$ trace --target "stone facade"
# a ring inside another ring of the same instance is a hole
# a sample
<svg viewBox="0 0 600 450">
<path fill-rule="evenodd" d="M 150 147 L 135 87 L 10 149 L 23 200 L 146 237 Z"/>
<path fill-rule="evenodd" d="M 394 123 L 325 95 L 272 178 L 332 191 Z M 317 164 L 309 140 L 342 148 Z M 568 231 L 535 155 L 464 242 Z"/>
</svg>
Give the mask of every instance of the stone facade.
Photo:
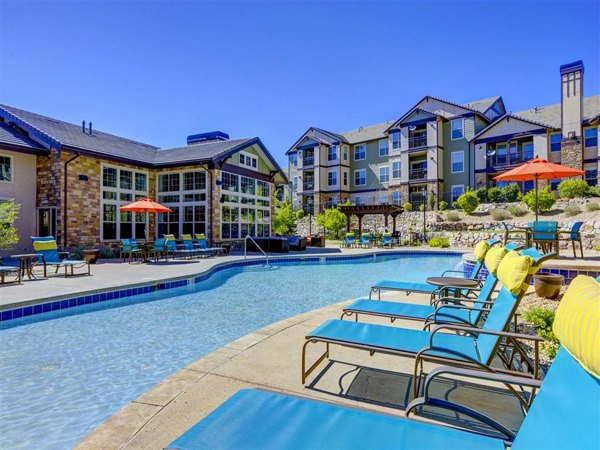
<svg viewBox="0 0 600 450">
<path fill-rule="evenodd" d="M 581 170 L 583 167 L 583 148 L 581 138 L 563 138 L 561 142 L 561 164 L 577 169 Z"/>
</svg>

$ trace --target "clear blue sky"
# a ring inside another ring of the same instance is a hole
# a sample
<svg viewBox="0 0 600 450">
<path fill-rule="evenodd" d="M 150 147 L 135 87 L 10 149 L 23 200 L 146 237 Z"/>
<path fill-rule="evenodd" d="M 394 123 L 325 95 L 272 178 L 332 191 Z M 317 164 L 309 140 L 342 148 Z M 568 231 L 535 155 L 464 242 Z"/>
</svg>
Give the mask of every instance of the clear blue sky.
<svg viewBox="0 0 600 450">
<path fill-rule="evenodd" d="M 427 93 L 461 103 L 500 94 L 511 111 L 559 102 L 559 65 L 581 59 L 585 60 L 585 96 L 600 94 L 600 9 L 598 1 L 508 1 L 280 2 L 119 1 L 40 2 L 0 0 L 0 102 L 71 122 L 92 121 L 97 129 L 164 147 L 184 145 L 187 134 L 216 130 L 226 131 L 232 138 L 258 136 L 283 165 L 285 151 L 310 125 L 340 132 L 397 118 Z"/>
</svg>

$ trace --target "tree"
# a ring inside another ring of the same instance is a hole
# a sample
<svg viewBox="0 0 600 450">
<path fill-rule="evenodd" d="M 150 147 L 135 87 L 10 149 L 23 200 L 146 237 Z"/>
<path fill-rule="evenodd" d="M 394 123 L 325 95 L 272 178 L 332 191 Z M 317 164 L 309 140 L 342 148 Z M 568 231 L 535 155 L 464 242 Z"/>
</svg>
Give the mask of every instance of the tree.
<svg viewBox="0 0 600 450">
<path fill-rule="evenodd" d="M 550 192 L 550 188 L 548 186 L 546 189 L 542 189 L 538 191 L 538 211 L 541 212 L 549 211 L 556 202 L 556 197 Z M 524 195 L 523 194 L 521 201 L 526 205 L 527 205 L 532 212 L 535 212 L 536 200 L 536 195 L 535 190 L 531 190 Z"/>
<path fill-rule="evenodd" d="M 346 228 L 347 222 L 347 216 L 343 213 L 336 207 L 332 207 L 325 210 L 317 216 L 316 220 L 318 225 L 325 228 L 331 232 L 337 237 L 339 237 L 341 232 Z"/>
<path fill-rule="evenodd" d="M 19 215 L 20 205 L 14 202 L 14 198 L 7 201 L 0 201 L 0 249 L 6 249 L 11 247 L 20 241 L 14 224 Z"/>
<path fill-rule="evenodd" d="M 295 227 L 295 221 L 296 217 L 293 211 L 291 202 L 287 201 L 282 201 L 277 205 L 276 210 L 274 217 L 274 230 L 277 234 L 282 235 L 289 235 L 294 231 Z"/>
</svg>

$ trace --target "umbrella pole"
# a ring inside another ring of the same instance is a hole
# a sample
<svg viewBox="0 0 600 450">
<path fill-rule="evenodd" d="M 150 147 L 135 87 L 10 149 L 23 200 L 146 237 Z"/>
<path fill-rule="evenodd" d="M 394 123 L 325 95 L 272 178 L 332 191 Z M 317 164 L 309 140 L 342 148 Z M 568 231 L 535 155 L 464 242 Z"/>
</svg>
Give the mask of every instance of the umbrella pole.
<svg viewBox="0 0 600 450">
<path fill-rule="evenodd" d="M 536 223 L 538 220 L 538 175 L 536 175 L 535 178 L 535 217 Z"/>
</svg>

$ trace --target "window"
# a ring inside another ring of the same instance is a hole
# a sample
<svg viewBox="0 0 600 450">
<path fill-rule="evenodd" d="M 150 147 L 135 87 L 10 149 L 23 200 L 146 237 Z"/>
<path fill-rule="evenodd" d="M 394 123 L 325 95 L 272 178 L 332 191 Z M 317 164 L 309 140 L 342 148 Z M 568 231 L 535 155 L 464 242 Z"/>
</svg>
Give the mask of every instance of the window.
<svg viewBox="0 0 600 450">
<path fill-rule="evenodd" d="M 337 171 L 328 171 L 328 186 L 337 186 Z"/>
<path fill-rule="evenodd" d="M 452 186 L 451 187 L 451 196 L 452 202 L 455 202 L 464 192 L 464 185 L 454 185 Z"/>
<path fill-rule="evenodd" d="M 596 186 L 598 183 L 598 170 L 596 169 L 588 169 L 590 170 L 585 170 L 585 181 L 591 186 Z"/>
<path fill-rule="evenodd" d="M 348 148 L 347 146 L 343 146 L 342 149 L 344 162 L 348 160 Z"/>
<path fill-rule="evenodd" d="M 235 175 L 225 172 L 222 172 L 222 190 L 234 192 L 238 192 L 239 188 L 239 176 Z"/>
<path fill-rule="evenodd" d="M 206 190 L 206 176 L 205 172 L 195 171 L 193 172 L 185 172 L 183 175 L 184 180 L 183 185 L 184 186 L 183 190 L 187 191 L 196 190 Z"/>
<path fill-rule="evenodd" d="M 13 182 L 12 167 L 12 156 L 6 156 L 0 155 L 0 181 L 9 182 Z"/>
<path fill-rule="evenodd" d="M 296 191 L 298 190 L 298 176 L 294 176 L 293 179 L 293 190 Z"/>
<path fill-rule="evenodd" d="M 366 157 L 366 144 L 360 144 L 354 146 L 354 159 L 355 161 L 360 160 L 364 160 Z"/>
<path fill-rule="evenodd" d="M 388 205 L 389 203 L 389 196 L 386 194 L 381 194 L 379 198 L 379 203 L 382 205 Z"/>
<path fill-rule="evenodd" d="M 333 145 L 328 147 L 328 151 L 327 156 L 328 161 L 336 161 L 337 159 L 337 146 Z"/>
<path fill-rule="evenodd" d="M 516 164 L 517 162 L 517 144 L 516 142 L 514 143 L 510 143 L 509 148 L 509 154 L 510 164 Z"/>
<path fill-rule="evenodd" d="M 240 185 L 241 187 L 240 192 L 244 194 L 255 195 L 255 179 L 247 177 L 241 176 L 240 179 Z"/>
<path fill-rule="evenodd" d="M 117 168 L 105 167 L 103 169 L 103 187 L 117 188 Z"/>
<path fill-rule="evenodd" d="M 451 138 L 452 140 L 456 140 L 464 138 L 464 119 L 460 118 L 461 119 L 455 119 L 451 121 Z"/>
<path fill-rule="evenodd" d="M 555 133 L 550 135 L 550 150 L 553 151 L 560 151 L 561 149 L 561 144 L 562 134 L 560 133 Z"/>
<path fill-rule="evenodd" d="M 120 170 L 120 187 L 121 189 L 130 190 L 132 189 L 133 178 L 133 174 L 131 171 L 125 170 Z"/>
<path fill-rule="evenodd" d="M 584 145 L 586 148 L 589 147 L 596 147 L 598 144 L 597 128 L 588 128 L 584 130 Z"/>
<path fill-rule="evenodd" d="M 396 131 L 391 133 L 392 141 L 392 149 L 399 149 L 400 147 L 400 132 L 398 131 Z"/>
<path fill-rule="evenodd" d="M 346 186 L 348 185 L 348 172 L 344 171 L 343 174 L 343 185 Z"/>
<path fill-rule="evenodd" d="M 559 179 L 551 179 L 550 181 L 551 191 L 557 191 L 558 189 L 558 184 L 559 184 L 561 180 Z"/>
<path fill-rule="evenodd" d="M 180 190 L 180 173 L 174 173 L 172 174 L 163 174 L 159 175 L 158 182 L 158 192 L 174 192 Z"/>
<path fill-rule="evenodd" d="M 296 167 L 297 167 L 298 163 L 298 154 L 296 153 L 292 153 L 294 154 L 290 154 L 289 158 L 290 164 Z"/>
<path fill-rule="evenodd" d="M 399 191 L 396 191 L 392 193 L 392 199 L 393 205 L 399 206 L 400 204 L 401 206 L 401 195 Z"/>
<path fill-rule="evenodd" d="M 256 195 L 260 197 L 263 197 L 270 198 L 270 187 L 269 183 L 262 181 L 258 180 L 257 183 Z"/>
<path fill-rule="evenodd" d="M 460 173 L 464 172 L 464 151 L 459 151 L 455 152 L 451 152 L 451 159 L 452 173 Z"/>
<path fill-rule="evenodd" d="M 379 179 L 381 183 L 388 183 L 389 181 L 389 166 L 385 165 L 387 166 L 380 166 L 379 169 Z"/>
<path fill-rule="evenodd" d="M 362 186 L 366 185 L 366 171 L 365 169 L 361 169 L 359 170 L 355 170 L 354 173 L 354 185 L 357 186 Z"/>
<path fill-rule="evenodd" d="M 393 161 L 392 166 L 392 177 L 393 179 L 397 179 L 401 178 L 401 162 L 399 161 Z"/>
<path fill-rule="evenodd" d="M 524 181 L 522 184 L 522 192 L 525 193 L 530 191 L 534 189 L 534 181 L 532 180 L 527 180 L 529 181 Z"/>
<path fill-rule="evenodd" d="M 501 165 L 506 164 L 507 162 L 507 149 L 506 144 L 497 144 L 496 147 L 496 164 Z"/>
<path fill-rule="evenodd" d="M 384 157 L 388 155 L 389 152 L 388 147 L 388 140 L 386 139 L 379 141 L 379 155 L 380 157 Z"/>
<path fill-rule="evenodd" d="M 522 144 L 523 157 L 523 161 L 527 161 L 534 158 L 534 149 L 533 142 L 526 142 Z"/>
<path fill-rule="evenodd" d="M 239 159 L 240 165 L 255 169 L 257 168 L 257 158 L 254 156 L 244 153 L 240 153 L 239 155 Z"/>
</svg>

